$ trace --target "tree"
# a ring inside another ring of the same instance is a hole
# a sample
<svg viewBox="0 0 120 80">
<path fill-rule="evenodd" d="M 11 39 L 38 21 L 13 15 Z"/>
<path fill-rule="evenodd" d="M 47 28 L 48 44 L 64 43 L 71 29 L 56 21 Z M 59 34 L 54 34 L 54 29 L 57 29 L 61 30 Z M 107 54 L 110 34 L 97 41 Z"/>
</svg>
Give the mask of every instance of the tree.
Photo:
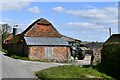
<svg viewBox="0 0 120 80">
<path fill-rule="evenodd" d="M 7 37 L 10 33 L 11 29 L 11 28 L 12 27 L 7 24 L 2 24 L 2 30 L 0 30 L 0 31 L 2 35 L 2 44 L 3 46 L 3 42 Z"/>
</svg>

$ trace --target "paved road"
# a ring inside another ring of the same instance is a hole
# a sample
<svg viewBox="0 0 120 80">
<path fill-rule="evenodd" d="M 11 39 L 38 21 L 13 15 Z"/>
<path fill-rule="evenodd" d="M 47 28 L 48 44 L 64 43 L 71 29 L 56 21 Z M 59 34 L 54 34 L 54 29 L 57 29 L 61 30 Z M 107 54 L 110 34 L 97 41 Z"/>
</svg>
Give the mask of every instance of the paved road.
<svg viewBox="0 0 120 80">
<path fill-rule="evenodd" d="M 66 65 L 68 64 L 55 63 L 51 63 L 53 62 L 49 63 L 39 62 L 27 61 L 14 59 L 10 57 L 4 55 L 2 55 L 6 53 L 0 52 L 0 72 L 2 71 L 2 74 L 0 73 L 0 76 L 2 76 L 2 78 L 36 78 L 36 76 L 34 74 L 35 72 L 46 68 L 53 67 L 61 65 Z M 83 65 L 87 64 L 87 65 L 89 64 L 89 60 L 87 60 L 91 57 L 89 57 L 84 60 L 79 60 L 75 63 L 78 65 Z"/>
<path fill-rule="evenodd" d="M 2 79 L 2 54 L 0 54 L 0 80 Z"/>
<path fill-rule="evenodd" d="M 34 76 L 35 71 L 41 70 L 47 68 L 61 65 L 65 65 L 64 64 L 52 63 L 48 63 L 38 62 L 26 61 L 22 60 L 18 60 L 2 55 L 5 53 L 1 52 L 0 53 L 0 57 L 1 61 L 0 59 L 0 65 L 2 65 L 2 69 L 0 71 L 2 71 L 2 78 L 36 78 L 35 74 Z"/>
</svg>

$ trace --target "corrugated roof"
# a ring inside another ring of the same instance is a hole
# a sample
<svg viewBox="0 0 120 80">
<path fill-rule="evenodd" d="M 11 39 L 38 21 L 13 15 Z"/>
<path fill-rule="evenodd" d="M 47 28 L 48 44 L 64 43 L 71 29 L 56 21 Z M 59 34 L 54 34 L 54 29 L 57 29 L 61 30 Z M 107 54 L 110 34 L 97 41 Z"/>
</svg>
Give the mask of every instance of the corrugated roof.
<svg viewBox="0 0 120 80">
<path fill-rule="evenodd" d="M 48 46 L 50 45 L 51 46 L 69 46 L 69 45 L 66 41 L 65 42 L 63 38 L 50 38 L 36 37 L 24 37 L 25 41 L 26 41 L 27 45 L 40 45 L 43 46 L 41 45 Z"/>
<path fill-rule="evenodd" d="M 62 36 L 62 37 L 65 41 L 70 42 L 75 42 L 76 41 L 81 42 L 83 41 L 73 38 L 63 35 Z"/>
</svg>

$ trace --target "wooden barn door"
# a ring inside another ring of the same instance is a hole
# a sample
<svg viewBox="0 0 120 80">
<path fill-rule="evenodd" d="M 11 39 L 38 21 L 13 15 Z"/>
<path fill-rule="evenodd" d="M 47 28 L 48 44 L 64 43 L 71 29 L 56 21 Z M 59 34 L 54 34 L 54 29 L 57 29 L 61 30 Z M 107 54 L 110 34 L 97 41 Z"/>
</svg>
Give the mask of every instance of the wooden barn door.
<svg viewBox="0 0 120 80">
<path fill-rule="evenodd" d="M 45 59 L 46 59 L 50 60 L 54 58 L 53 54 L 54 55 L 53 53 L 54 49 L 53 47 L 52 47 L 45 47 Z"/>
</svg>

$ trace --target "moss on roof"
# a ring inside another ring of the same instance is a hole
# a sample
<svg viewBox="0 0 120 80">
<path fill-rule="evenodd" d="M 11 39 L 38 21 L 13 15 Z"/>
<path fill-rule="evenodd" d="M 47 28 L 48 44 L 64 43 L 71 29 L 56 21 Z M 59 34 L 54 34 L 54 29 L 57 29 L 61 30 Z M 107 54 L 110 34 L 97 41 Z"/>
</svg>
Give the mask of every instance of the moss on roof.
<svg viewBox="0 0 120 80">
<path fill-rule="evenodd" d="M 111 36 L 110 37 L 105 43 L 116 42 L 120 42 L 120 34 L 114 34 Z"/>
<path fill-rule="evenodd" d="M 11 44 L 16 43 L 22 42 L 20 41 L 23 40 L 23 34 L 19 34 L 15 36 L 14 35 L 14 39 L 13 37 L 12 39 L 8 41 L 8 45 L 9 44 L 13 43 Z"/>
</svg>

